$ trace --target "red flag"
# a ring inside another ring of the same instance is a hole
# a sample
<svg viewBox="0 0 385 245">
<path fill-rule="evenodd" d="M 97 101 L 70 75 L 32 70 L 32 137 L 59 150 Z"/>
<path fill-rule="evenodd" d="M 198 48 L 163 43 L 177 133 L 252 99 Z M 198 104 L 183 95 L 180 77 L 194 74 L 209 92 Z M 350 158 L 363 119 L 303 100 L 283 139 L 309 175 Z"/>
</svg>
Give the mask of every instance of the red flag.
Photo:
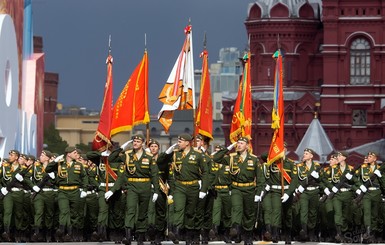
<svg viewBox="0 0 385 245">
<path fill-rule="evenodd" d="M 247 137 L 251 140 L 252 115 L 252 103 L 251 90 L 250 67 L 250 50 L 243 58 L 245 64 L 242 78 L 240 82 L 238 93 L 236 101 L 234 108 L 233 114 L 230 131 L 230 141 L 233 143 L 237 141 L 239 137 Z"/>
<path fill-rule="evenodd" d="M 205 49 L 200 56 L 203 60 L 202 65 L 202 71 L 200 91 L 200 97 L 198 105 L 196 120 L 196 128 L 197 134 L 200 134 L 209 138 L 212 140 L 213 139 L 212 134 L 212 100 L 211 96 L 210 75 L 208 65 L 208 53 Z"/>
<path fill-rule="evenodd" d="M 104 98 L 102 106 L 100 115 L 100 119 L 97 131 L 96 131 L 92 145 L 92 150 L 105 151 L 111 144 L 111 137 L 110 133 L 112 113 L 113 95 L 113 76 L 112 71 L 113 57 L 109 54 L 106 61 L 107 65 L 107 77 L 104 92 Z"/>
<path fill-rule="evenodd" d="M 273 137 L 268 156 L 267 164 L 269 165 L 279 159 L 284 157 L 284 109 L 283 86 L 283 57 L 281 51 L 282 50 L 278 50 L 274 53 L 273 57 L 276 61 L 274 85 L 274 103 L 272 113 L 272 124 L 271 126 L 274 131 Z"/>
<path fill-rule="evenodd" d="M 123 131 L 129 131 L 136 125 L 149 123 L 150 119 L 148 109 L 148 56 L 146 50 L 142 59 L 128 80 L 113 108 L 113 113 L 111 131 L 111 136 Z"/>
<path fill-rule="evenodd" d="M 158 119 L 167 133 L 172 123 L 173 114 L 175 110 L 195 109 L 195 101 L 194 78 L 193 53 L 192 30 L 191 24 L 185 28 L 185 40 L 182 49 L 170 74 L 168 79 L 159 96 L 159 100 L 163 103 L 163 106 L 158 114 Z"/>
</svg>

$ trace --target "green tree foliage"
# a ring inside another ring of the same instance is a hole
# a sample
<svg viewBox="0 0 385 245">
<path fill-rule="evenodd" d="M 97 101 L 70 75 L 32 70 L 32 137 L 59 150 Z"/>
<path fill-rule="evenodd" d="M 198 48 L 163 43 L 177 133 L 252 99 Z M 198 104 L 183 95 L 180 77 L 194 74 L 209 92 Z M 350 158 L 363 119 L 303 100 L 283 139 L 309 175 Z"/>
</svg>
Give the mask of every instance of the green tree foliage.
<svg viewBox="0 0 385 245">
<path fill-rule="evenodd" d="M 54 124 L 51 124 L 50 126 L 44 129 L 44 144 L 46 145 L 45 149 L 51 151 L 52 153 L 56 153 L 60 154 L 64 153 L 66 147 L 68 147 L 68 145 L 67 141 L 63 140 L 60 135 L 58 130 L 55 129 Z"/>
</svg>

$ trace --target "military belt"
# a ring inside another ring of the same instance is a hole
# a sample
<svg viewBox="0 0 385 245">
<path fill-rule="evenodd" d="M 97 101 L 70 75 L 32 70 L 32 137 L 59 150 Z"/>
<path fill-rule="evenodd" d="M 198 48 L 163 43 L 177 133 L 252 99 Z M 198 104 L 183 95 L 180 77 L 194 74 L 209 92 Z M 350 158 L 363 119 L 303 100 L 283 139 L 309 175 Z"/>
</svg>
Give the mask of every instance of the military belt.
<svg viewBox="0 0 385 245">
<path fill-rule="evenodd" d="M 346 192 L 351 190 L 351 188 L 340 188 L 341 193 L 342 192 Z"/>
<path fill-rule="evenodd" d="M 192 185 L 198 183 L 198 180 L 186 181 L 182 181 L 178 180 L 176 181 L 184 185 Z"/>
<path fill-rule="evenodd" d="M 107 184 L 105 183 L 100 183 L 100 187 L 106 187 Z M 114 183 L 108 183 L 108 187 L 113 187 L 114 185 Z"/>
<path fill-rule="evenodd" d="M 272 189 L 276 189 L 281 190 L 282 189 L 282 186 L 280 185 L 272 185 L 271 187 Z M 289 190 L 289 186 L 288 185 L 284 185 L 284 188 L 283 189 L 287 190 L 288 188 Z"/>
<path fill-rule="evenodd" d="M 149 182 L 150 180 L 150 178 L 128 178 L 128 182 Z"/>
<path fill-rule="evenodd" d="M 215 185 L 215 187 L 214 185 L 215 189 L 224 189 L 229 188 L 228 185 Z"/>
<path fill-rule="evenodd" d="M 314 190 L 319 189 L 319 186 L 310 186 L 305 188 L 307 189 L 305 190 Z"/>
<path fill-rule="evenodd" d="M 243 187 L 255 186 L 256 185 L 255 182 L 239 183 L 241 182 L 232 182 L 232 183 L 234 186 Z"/>
<path fill-rule="evenodd" d="M 377 187 L 369 187 L 368 190 L 379 190 L 379 188 Z"/>
<path fill-rule="evenodd" d="M 74 190 L 78 189 L 78 186 L 59 186 L 59 189 L 62 190 Z"/>
</svg>

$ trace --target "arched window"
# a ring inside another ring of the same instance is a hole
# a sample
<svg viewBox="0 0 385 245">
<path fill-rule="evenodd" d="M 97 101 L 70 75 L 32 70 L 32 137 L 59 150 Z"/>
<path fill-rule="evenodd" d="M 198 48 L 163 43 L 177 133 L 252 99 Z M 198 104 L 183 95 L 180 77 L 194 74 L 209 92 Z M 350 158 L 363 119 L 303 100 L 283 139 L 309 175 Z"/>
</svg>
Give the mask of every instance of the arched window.
<svg viewBox="0 0 385 245">
<path fill-rule="evenodd" d="M 370 47 L 369 43 L 366 39 L 362 38 L 357 38 L 352 42 L 350 50 L 350 84 L 355 85 L 362 85 L 370 83 Z"/>
</svg>

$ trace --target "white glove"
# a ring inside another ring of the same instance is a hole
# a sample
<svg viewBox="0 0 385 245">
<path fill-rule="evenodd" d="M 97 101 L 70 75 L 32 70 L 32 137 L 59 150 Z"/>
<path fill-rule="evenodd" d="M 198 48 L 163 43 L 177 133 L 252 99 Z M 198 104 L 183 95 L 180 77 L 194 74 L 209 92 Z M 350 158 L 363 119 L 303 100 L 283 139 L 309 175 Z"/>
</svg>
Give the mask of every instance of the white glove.
<svg viewBox="0 0 385 245">
<path fill-rule="evenodd" d="M 362 191 L 359 189 L 357 189 L 356 192 L 357 195 L 360 195 Z"/>
<path fill-rule="evenodd" d="M 169 200 L 173 200 L 173 196 L 172 195 L 168 195 L 167 198 Z"/>
<path fill-rule="evenodd" d="M 346 179 L 351 180 L 353 176 L 352 174 L 348 173 L 345 175 Z"/>
<path fill-rule="evenodd" d="M 300 186 L 296 189 L 301 193 L 303 193 L 305 189 L 304 188 L 302 185 L 298 185 Z"/>
<path fill-rule="evenodd" d="M 15 175 L 15 178 L 20 182 L 22 182 L 24 180 L 23 176 L 18 173 Z"/>
<path fill-rule="evenodd" d="M 325 187 L 324 192 L 327 196 L 329 196 L 331 192 L 330 191 L 327 187 L 326 189 Z"/>
<path fill-rule="evenodd" d="M 87 195 L 88 194 L 84 191 L 81 191 L 80 194 L 80 198 L 85 198 Z"/>
<path fill-rule="evenodd" d="M 151 152 L 150 148 L 145 148 L 145 152 L 150 153 L 151 153 Z"/>
<path fill-rule="evenodd" d="M 283 193 L 285 194 L 281 197 L 282 203 L 284 203 L 289 199 L 289 195 L 287 193 Z"/>
<path fill-rule="evenodd" d="M 317 171 L 313 171 L 312 173 L 311 171 L 311 176 L 315 178 L 316 179 L 320 178 L 319 177 L 319 173 Z"/>
<path fill-rule="evenodd" d="M 332 190 L 335 194 L 336 193 L 338 192 L 338 187 L 337 189 L 334 185 L 333 187 Z"/>
<path fill-rule="evenodd" d="M 203 199 L 206 195 L 206 192 L 199 192 L 199 199 Z"/>
<path fill-rule="evenodd" d="M 56 162 L 58 162 L 64 159 L 64 155 L 62 155 L 64 154 L 60 155 L 53 160 Z"/>
<path fill-rule="evenodd" d="M 177 143 L 174 144 L 168 148 L 165 152 L 167 154 L 171 154 L 177 145 Z"/>
<path fill-rule="evenodd" d="M 53 172 L 52 172 L 48 173 L 48 174 L 51 179 L 55 179 L 55 173 Z"/>
<path fill-rule="evenodd" d="M 130 140 L 126 142 L 120 147 L 123 151 L 126 151 L 128 149 L 128 145 L 134 141 L 132 140 Z"/>
<path fill-rule="evenodd" d="M 35 186 L 32 187 L 33 191 L 35 191 L 37 194 L 40 190 L 40 188 L 39 187 L 35 185 Z"/>
<path fill-rule="evenodd" d="M 201 189 L 202 185 L 202 181 L 200 180 L 198 180 L 199 187 L 199 191 Z"/>
<path fill-rule="evenodd" d="M 6 187 L 3 187 L 2 186 L 1 191 L 4 197 L 5 196 L 8 194 L 8 189 L 7 191 Z"/>
<path fill-rule="evenodd" d="M 229 196 L 231 196 L 231 191 L 229 191 Z"/>
<path fill-rule="evenodd" d="M 104 196 L 107 201 L 113 194 L 113 192 L 111 191 L 107 191 L 109 192 L 106 192 Z"/>
<path fill-rule="evenodd" d="M 238 142 L 235 142 L 233 143 L 226 148 L 229 150 L 229 151 L 235 147 L 237 143 Z"/>
<path fill-rule="evenodd" d="M 381 173 L 377 168 L 373 173 L 379 177 L 380 179 L 382 176 L 382 174 Z"/>
<path fill-rule="evenodd" d="M 152 198 L 152 202 L 156 202 L 157 198 L 158 198 L 158 194 L 156 193 L 154 193 Z"/>
<path fill-rule="evenodd" d="M 267 192 L 270 191 L 270 187 L 271 189 L 270 185 L 267 184 L 265 188 L 265 189 Z"/>
<path fill-rule="evenodd" d="M 367 190 L 367 188 L 363 185 L 360 186 L 361 191 L 365 193 Z"/>
<path fill-rule="evenodd" d="M 254 202 L 260 202 L 261 201 L 261 197 L 259 195 L 255 195 Z"/>
<path fill-rule="evenodd" d="M 110 155 L 110 151 L 108 150 L 104 151 L 101 153 L 101 156 L 108 157 Z"/>
</svg>

